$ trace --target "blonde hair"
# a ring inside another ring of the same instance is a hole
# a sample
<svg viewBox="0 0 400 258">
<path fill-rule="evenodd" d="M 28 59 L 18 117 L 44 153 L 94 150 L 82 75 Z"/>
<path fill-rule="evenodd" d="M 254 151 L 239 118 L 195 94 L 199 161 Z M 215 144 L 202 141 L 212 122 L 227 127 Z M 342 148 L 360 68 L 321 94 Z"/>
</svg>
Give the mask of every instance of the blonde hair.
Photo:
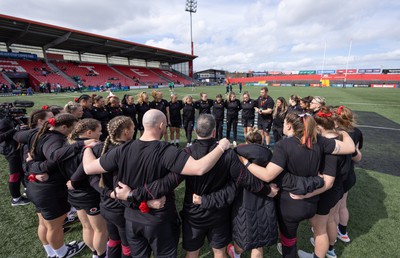
<svg viewBox="0 0 400 258">
<path fill-rule="evenodd" d="M 81 104 L 71 101 L 70 101 L 64 106 L 64 110 L 66 113 L 70 113 L 70 114 L 74 112 L 80 107 L 82 107 Z"/>
<path fill-rule="evenodd" d="M 138 93 L 137 96 L 137 103 L 141 105 L 145 102 L 145 100 L 144 102 L 145 97 L 143 97 L 148 95 L 147 93 L 143 91 L 143 92 Z"/>
</svg>

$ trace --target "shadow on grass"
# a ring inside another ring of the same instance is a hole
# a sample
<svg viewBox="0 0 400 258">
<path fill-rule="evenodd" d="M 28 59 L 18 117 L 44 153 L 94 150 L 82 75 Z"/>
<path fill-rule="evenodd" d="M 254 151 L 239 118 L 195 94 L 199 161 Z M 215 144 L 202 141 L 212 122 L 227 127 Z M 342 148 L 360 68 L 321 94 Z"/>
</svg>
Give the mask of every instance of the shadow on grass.
<svg viewBox="0 0 400 258">
<path fill-rule="evenodd" d="M 357 117 L 359 128 L 363 132 L 364 144 L 362 151 L 363 157 L 361 162 L 357 164 L 357 166 L 365 169 L 372 170 L 396 176 L 400 176 L 400 159 L 398 158 L 400 155 L 400 149 L 397 147 L 400 146 L 400 125 L 374 112 L 369 112 L 357 111 Z"/>
<path fill-rule="evenodd" d="M 365 235 L 369 234 L 370 229 L 380 220 L 388 218 L 388 213 L 385 206 L 386 193 L 383 191 L 384 187 L 378 180 L 370 176 L 364 169 L 356 169 L 357 179 L 357 184 L 349 191 L 348 200 L 348 206 L 350 217 L 348 228 L 349 236 L 352 242 Z M 339 239 L 335 247 L 336 253 L 338 257 L 342 257 L 343 252 L 347 245 L 352 245 L 350 244 L 343 244 Z M 374 244 L 368 245 L 368 242 L 366 248 L 372 252 L 374 248 Z M 358 250 L 362 252 L 366 250 Z"/>
</svg>

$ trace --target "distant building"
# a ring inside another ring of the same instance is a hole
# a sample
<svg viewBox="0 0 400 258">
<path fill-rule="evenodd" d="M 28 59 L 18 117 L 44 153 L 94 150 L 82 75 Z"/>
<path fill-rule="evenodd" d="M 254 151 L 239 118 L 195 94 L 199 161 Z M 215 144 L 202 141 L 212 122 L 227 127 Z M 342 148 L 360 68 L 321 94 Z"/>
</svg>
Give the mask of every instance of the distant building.
<svg viewBox="0 0 400 258">
<path fill-rule="evenodd" d="M 195 79 L 196 79 L 202 82 L 213 83 L 223 83 L 226 77 L 226 71 L 222 70 L 210 69 L 207 70 L 206 70 L 198 72 L 195 73 Z"/>
</svg>

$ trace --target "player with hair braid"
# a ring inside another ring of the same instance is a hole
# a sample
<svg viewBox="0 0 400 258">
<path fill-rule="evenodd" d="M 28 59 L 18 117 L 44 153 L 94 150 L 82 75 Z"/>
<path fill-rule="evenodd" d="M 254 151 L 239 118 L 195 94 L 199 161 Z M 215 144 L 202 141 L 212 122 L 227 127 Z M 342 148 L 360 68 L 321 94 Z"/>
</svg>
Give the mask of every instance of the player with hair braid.
<svg viewBox="0 0 400 258">
<path fill-rule="evenodd" d="M 52 256 L 65 257 L 71 257 L 81 251 L 85 246 L 83 242 L 76 242 L 65 245 L 64 242 L 63 225 L 66 214 L 69 210 L 70 206 L 67 200 L 67 189 L 66 184 L 68 177 L 64 171 L 59 169 L 65 164 L 65 161 L 79 153 L 84 145 L 92 144 L 93 140 L 79 141 L 71 145 L 65 145 L 65 138 L 73 129 L 77 119 L 73 114 L 63 113 L 44 122 L 42 127 L 38 132 L 31 136 L 28 144 L 30 147 L 30 155 L 32 159 L 28 163 L 28 169 L 31 174 L 29 177 L 30 181 L 27 188 L 27 195 L 36 206 L 39 218 L 43 223 L 47 230 L 46 235 L 44 240 L 48 243 L 47 247 L 53 252 Z"/>
<path fill-rule="evenodd" d="M 100 195 L 90 184 L 87 179 L 83 181 L 78 189 L 73 188 L 71 183 L 68 180 L 67 185 L 69 189 L 68 194 L 68 201 L 77 211 L 78 216 L 82 224 L 83 232 L 82 230 L 83 239 L 88 247 L 93 251 L 93 257 L 105 257 L 106 253 L 106 243 L 108 238 L 105 220 L 103 218 L 100 214 Z M 78 122 L 68 137 L 69 144 L 74 144 L 75 142 L 90 139 L 99 140 L 101 133 L 101 125 L 98 120 L 87 118 L 88 119 L 83 119 Z M 81 165 L 82 159 L 82 155 L 77 155 L 72 157 L 65 163 L 63 168 L 68 176 L 71 177 L 79 167 Z"/>
<path fill-rule="evenodd" d="M 114 181 L 114 177 L 116 177 L 116 173 L 105 173 L 107 174 L 95 175 L 89 177 L 90 182 L 93 187 L 100 192 L 101 196 L 100 208 L 101 214 L 106 220 L 109 235 L 108 248 L 108 257 L 111 258 L 130 257 L 130 249 L 126 238 L 124 213 L 125 207 L 117 200 L 113 199 L 114 195 L 113 190 L 115 188 Z M 111 120 L 108 125 L 108 130 L 109 134 L 104 143 L 100 143 L 93 148 L 94 154 L 98 157 L 120 145 L 132 139 L 134 130 L 134 125 L 132 119 L 126 116 L 118 116 Z M 88 178 L 81 166 L 74 174 L 71 179 L 73 187 L 79 190 L 81 182 Z"/>
</svg>

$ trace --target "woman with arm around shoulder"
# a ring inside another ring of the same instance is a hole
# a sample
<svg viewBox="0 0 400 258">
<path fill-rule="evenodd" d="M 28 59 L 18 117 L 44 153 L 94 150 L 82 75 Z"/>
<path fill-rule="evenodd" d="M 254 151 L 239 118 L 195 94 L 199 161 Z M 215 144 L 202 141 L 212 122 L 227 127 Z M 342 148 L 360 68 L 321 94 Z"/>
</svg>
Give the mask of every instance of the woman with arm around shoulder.
<svg viewBox="0 0 400 258">
<path fill-rule="evenodd" d="M 286 116 L 284 122 L 283 131 L 287 138 L 279 142 L 275 147 L 274 154 L 270 163 L 265 168 L 252 163 L 248 164 L 246 159 L 242 158 L 242 162 L 247 165 L 249 171 L 256 176 L 264 181 L 269 182 L 275 178 L 284 171 L 297 176 L 316 176 L 318 173 L 320 160 L 325 153 L 334 153 L 345 152 L 349 153 L 354 151 L 354 145 L 348 135 L 344 134 L 344 142 L 331 139 L 322 138 L 317 136 L 315 120 L 311 116 L 306 114 L 291 113 Z M 316 211 L 318 198 L 314 197 L 308 199 L 298 200 L 291 199 L 289 192 L 283 190 L 278 196 L 277 205 L 278 221 L 281 234 L 282 252 L 285 257 L 296 257 L 297 228 L 301 221 L 313 217 Z"/>
</svg>

